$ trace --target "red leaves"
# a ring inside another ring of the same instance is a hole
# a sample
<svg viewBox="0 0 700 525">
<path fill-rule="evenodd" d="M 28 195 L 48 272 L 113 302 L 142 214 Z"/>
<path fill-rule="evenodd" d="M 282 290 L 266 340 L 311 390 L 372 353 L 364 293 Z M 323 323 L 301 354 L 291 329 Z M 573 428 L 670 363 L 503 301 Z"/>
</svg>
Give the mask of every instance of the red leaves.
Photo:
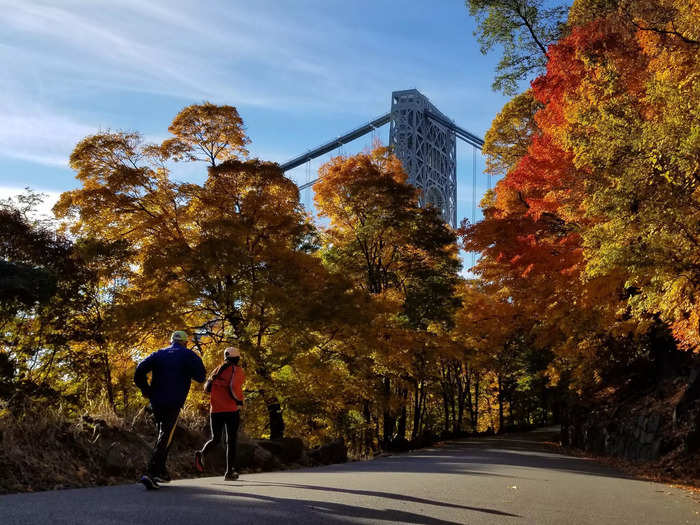
<svg viewBox="0 0 700 525">
<path fill-rule="evenodd" d="M 635 322 L 644 330 L 650 316 L 668 323 L 680 347 L 699 349 L 697 217 L 697 144 L 692 139 L 698 87 L 697 46 L 687 39 L 697 39 L 696 16 L 679 0 L 666 3 L 648 0 L 628 3 L 632 15 L 614 8 L 598 11 L 599 19 L 571 28 L 571 32 L 548 50 L 547 72 L 532 83 L 532 97 L 542 107 L 533 115 L 523 110 L 527 98 L 509 103 L 495 121 L 485 153 L 496 158 L 490 163 L 505 173 L 484 211 L 484 221 L 462 231 L 465 249 L 479 251 L 483 254 L 475 270 L 489 283 L 499 285 L 538 325 L 560 330 L 575 347 L 580 343 L 568 336 L 575 324 L 563 329 L 569 321 L 571 304 L 577 305 L 578 315 L 589 318 L 590 326 L 581 326 L 582 341 L 598 330 L 614 338 L 627 332 Z M 619 292 L 632 281 L 639 292 L 628 298 Z"/>
<path fill-rule="evenodd" d="M 506 184 L 516 191 L 522 194 L 529 207 L 526 213 L 537 220 L 545 213 L 557 213 L 561 205 L 567 203 L 570 193 L 571 186 L 576 183 L 575 176 L 575 169 L 572 163 L 573 155 L 557 146 L 550 135 L 540 135 L 533 138 L 527 155 L 524 156 L 506 178 Z"/>
</svg>

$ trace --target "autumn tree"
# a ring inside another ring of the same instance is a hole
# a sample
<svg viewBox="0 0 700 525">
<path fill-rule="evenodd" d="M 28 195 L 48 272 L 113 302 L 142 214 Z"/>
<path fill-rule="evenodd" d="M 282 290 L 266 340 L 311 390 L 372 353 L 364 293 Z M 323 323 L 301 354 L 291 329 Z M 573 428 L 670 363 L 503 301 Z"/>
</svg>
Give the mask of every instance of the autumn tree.
<svg viewBox="0 0 700 525">
<path fill-rule="evenodd" d="M 2 267 L 0 317 L 3 335 L 0 342 L 5 384 L 9 381 L 15 385 L 15 394 L 51 393 L 49 402 L 58 401 L 57 395 L 69 397 L 77 391 L 89 390 L 108 393 L 110 404 L 114 404 L 109 364 L 102 345 L 93 352 L 91 347 L 86 353 L 77 349 L 78 342 L 103 337 L 102 325 L 98 330 L 90 330 L 84 320 L 99 317 L 95 309 L 95 291 L 100 278 L 94 268 L 86 260 L 84 246 L 55 231 L 51 221 L 36 219 L 36 207 L 40 202 L 40 196 L 30 193 L 18 197 L 18 202 L 5 202 L 0 205 L 0 228 L 3 240 L 0 246 L 0 263 Z"/>
<path fill-rule="evenodd" d="M 423 378 L 416 379 L 415 372 L 419 367 L 415 360 L 425 360 L 424 350 L 410 331 L 425 331 L 433 323 L 448 323 L 456 304 L 454 290 L 460 265 L 457 258 L 455 238 L 434 208 L 419 209 L 416 189 L 406 182 L 406 175 L 398 159 L 385 148 L 377 147 L 371 152 L 345 158 L 337 157 L 322 167 L 315 188 L 315 202 L 320 214 L 330 220 L 330 224 L 323 234 L 323 257 L 331 271 L 344 273 L 361 289 L 393 307 L 390 317 L 379 318 L 373 325 L 383 342 L 371 349 L 374 368 L 381 385 L 383 412 L 383 443 L 390 443 L 396 429 L 398 412 L 399 439 L 405 436 L 407 415 L 400 407 L 404 405 L 407 393 L 401 383 L 402 371 L 413 380 L 415 397 L 419 396 L 419 383 Z M 370 399 L 366 399 L 364 414 L 368 419 Z"/>
<path fill-rule="evenodd" d="M 490 285 L 502 290 L 532 323 L 529 331 L 540 348 L 555 350 L 549 376 L 555 381 L 573 372 L 572 384 L 577 390 L 613 383 L 629 365 L 674 347 L 663 334 L 665 323 L 670 326 L 680 347 L 697 348 L 697 274 L 697 155 L 692 121 L 696 91 L 697 51 L 689 6 L 673 1 L 613 2 L 575 1 L 569 17 L 566 36 L 547 48 L 547 72 L 533 82 L 532 89 L 511 101 L 493 123 L 484 148 L 489 172 L 505 176 L 483 202 L 485 221 L 462 229 L 466 248 L 483 253 L 475 271 Z"/>
<path fill-rule="evenodd" d="M 493 84 L 493 89 L 511 95 L 517 93 L 519 84 L 523 79 L 531 78 L 544 71 L 547 61 L 547 50 L 550 45 L 558 40 L 562 32 L 567 9 L 566 4 L 558 3 L 549 5 L 541 0 L 467 0 L 466 4 L 472 16 L 476 18 L 478 26 L 475 33 L 481 46 L 481 52 L 485 54 L 495 47 L 502 48 L 502 56 L 496 70 L 496 74 Z"/>
<path fill-rule="evenodd" d="M 465 356 L 463 366 L 480 375 L 485 384 L 492 384 L 498 412 L 498 431 L 503 431 L 506 426 L 506 408 L 512 426 L 515 422 L 514 413 L 514 400 L 518 392 L 518 383 L 521 379 L 530 378 L 538 374 L 542 375 L 548 363 L 547 359 L 539 368 L 530 366 L 534 361 L 535 356 L 530 354 L 532 321 L 526 313 L 519 309 L 520 305 L 512 301 L 507 289 L 500 289 L 493 285 L 482 281 L 473 280 L 463 282 L 459 289 L 462 305 L 456 314 L 453 335 L 460 343 L 470 350 Z M 472 429 L 477 432 L 479 419 L 479 396 L 482 385 L 478 382 L 472 386 L 471 378 L 467 376 L 468 381 L 464 390 L 472 420 Z M 469 388 L 473 388 L 475 400 L 471 398 Z M 536 404 L 540 403 L 543 399 L 537 399 Z M 524 423 L 529 423 L 529 416 Z"/>
<path fill-rule="evenodd" d="M 141 338 L 131 333 L 126 317 L 124 296 L 133 273 L 126 263 L 130 259 L 129 246 L 123 240 L 107 241 L 95 238 L 76 239 L 74 246 L 74 257 L 89 278 L 84 280 L 82 288 L 83 309 L 74 311 L 66 321 L 64 327 L 70 338 L 71 367 L 78 377 L 84 378 L 86 384 L 103 385 L 107 401 L 112 410 L 117 412 L 116 386 L 121 385 L 121 409 L 123 414 L 129 407 L 131 389 L 130 385 L 133 369 L 130 351 L 132 345 L 141 342 Z M 75 384 L 84 382 L 76 379 Z"/>
<path fill-rule="evenodd" d="M 160 147 L 162 156 L 166 159 L 197 161 L 203 161 L 215 166 L 222 161 L 239 158 L 247 155 L 246 145 L 250 142 L 245 133 L 243 122 L 236 108 L 231 106 L 220 106 L 205 102 L 201 104 L 188 106 L 179 112 L 167 130 L 175 136 L 164 141 Z"/>
<path fill-rule="evenodd" d="M 124 242 L 130 249 L 123 259 L 133 270 L 123 297 L 131 313 L 125 314 L 133 330 L 152 333 L 155 326 L 163 335 L 172 324 L 181 324 L 202 335 L 202 344 L 213 349 L 236 342 L 244 348 L 251 386 L 269 409 L 269 431 L 272 437 L 282 437 L 284 426 L 277 387 L 279 374 L 294 363 L 295 357 L 324 339 L 323 328 L 336 319 L 333 309 L 324 304 L 326 295 L 343 297 L 342 284 L 328 276 L 319 259 L 314 256 L 313 228 L 298 199 L 298 189 L 274 163 L 231 158 L 210 168 L 209 176 L 203 185 L 172 182 L 163 149 L 143 143 L 136 133 L 103 133 L 85 138 L 75 149 L 70 160 L 83 187 L 63 194 L 54 211 L 68 221 L 71 232 L 88 240 L 99 238 L 107 242 Z M 219 113 L 207 105 L 202 111 L 194 107 L 185 108 L 183 118 L 196 114 L 215 114 L 214 122 L 203 121 L 186 133 L 200 138 L 219 122 Z M 335 303 L 341 309 L 342 300 Z"/>
<path fill-rule="evenodd" d="M 32 359 L 37 359 L 43 347 L 54 355 L 61 346 L 60 341 L 51 341 L 49 328 L 56 319 L 50 316 L 50 306 L 59 292 L 59 281 L 64 273 L 63 268 L 70 258 L 70 243 L 53 235 L 51 231 L 33 223 L 22 211 L 6 201 L 0 208 L 0 265 L 2 272 L 0 283 L 0 326 L 2 330 L 0 361 L 2 365 L 3 394 L 9 395 L 13 383 L 24 381 L 33 384 L 41 382 L 31 366 Z"/>
<path fill-rule="evenodd" d="M 586 278 L 617 275 L 627 294 L 627 303 L 632 313 L 642 325 L 651 323 L 655 317 L 669 323 L 679 344 L 688 349 L 700 348 L 697 295 L 700 225 L 697 194 L 700 150 L 694 136 L 700 85 L 698 81 L 698 44 L 692 11 L 687 3 L 659 1 L 635 2 L 621 2 L 599 19 L 575 28 L 570 39 L 559 46 L 555 58 L 557 67 L 541 81 L 542 99 L 553 95 L 546 85 L 559 82 L 565 69 L 584 72 L 578 83 L 579 97 L 565 99 L 557 93 L 552 100 L 568 118 L 548 121 L 547 126 L 563 145 L 574 152 L 577 164 L 588 170 L 585 207 L 594 224 L 583 236 L 587 255 Z"/>
<path fill-rule="evenodd" d="M 483 152 L 486 158 L 486 173 L 492 176 L 503 176 L 509 172 L 527 152 L 532 139 L 539 131 L 534 119 L 536 112 L 541 108 L 541 104 L 533 97 L 533 91 L 529 90 L 516 96 L 508 102 L 494 119 L 485 137 Z"/>
</svg>

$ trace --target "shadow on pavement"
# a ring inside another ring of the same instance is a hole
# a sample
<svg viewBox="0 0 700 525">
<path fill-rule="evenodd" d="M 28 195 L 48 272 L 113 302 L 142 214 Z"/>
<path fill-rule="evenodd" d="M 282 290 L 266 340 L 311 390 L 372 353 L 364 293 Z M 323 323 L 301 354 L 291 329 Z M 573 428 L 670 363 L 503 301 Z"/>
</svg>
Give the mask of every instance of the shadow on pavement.
<svg viewBox="0 0 700 525">
<path fill-rule="evenodd" d="M 346 523 L 348 518 L 432 525 L 453 525 L 458 524 L 462 522 L 449 521 L 411 512 L 394 509 L 379 509 L 319 500 L 277 497 L 247 492 L 217 490 L 204 487 L 176 487 L 178 497 L 206 497 L 214 495 L 250 499 L 274 505 L 270 512 L 275 513 L 275 506 L 288 513 L 293 508 L 301 514 L 308 514 L 310 510 L 323 515 L 323 523 L 333 523 L 332 516 L 343 517 L 339 522 Z M 518 515 L 496 510 L 477 507 L 455 506 L 462 509 L 509 517 L 521 517 Z M 437 505 L 441 504 L 428 500 L 422 502 Z M 231 501 L 220 503 L 230 507 Z M 223 485 L 234 489 L 238 486 Z M 375 493 L 380 497 L 386 497 L 381 493 Z M 212 503 L 208 502 L 206 506 L 210 507 Z M 410 497 L 407 501 L 413 501 Z M 369 495 L 374 495 L 370 491 Z M 389 495 L 395 497 L 399 495 Z"/>
<path fill-rule="evenodd" d="M 343 503 L 336 501 L 325 501 L 321 498 L 305 498 L 303 490 L 295 491 L 296 485 L 280 483 L 279 488 L 292 488 L 289 495 L 271 496 L 248 491 L 240 491 L 243 485 L 227 483 L 188 485 L 176 483 L 156 491 L 146 491 L 140 486 L 129 485 L 83 490 L 79 489 L 12 496 L 0 499 L 0 513 L 3 525 L 20 525 L 40 523 L 62 523 L 100 525 L 143 523 L 165 523 L 169 525 L 190 525 L 194 523 L 278 523 L 307 525 L 361 522 L 394 522 L 431 525 L 454 525 L 464 522 L 434 517 L 422 505 L 433 505 L 495 515 L 504 520 L 521 516 L 489 508 L 455 505 L 383 492 L 359 491 L 337 491 L 415 503 L 414 509 L 397 509 L 381 503 L 374 508 L 361 502 Z M 333 492 L 333 488 L 299 486 Z M 255 484 L 259 489 L 276 484 Z"/>
<path fill-rule="evenodd" d="M 348 489 L 300 484 L 272 482 L 258 481 L 246 481 L 242 484 L 236 485 L 236 487 L 279 487 L 320 491 L 325 492 L 334 492 L 380 498 L 391 499 L 408 502 L 474 511 L 504 516 L 515 517 L 520 517 L 518 515 L 488 508 L 468 506 L 415 497 L 401 494 L 363 490 Z"/>
<path fill-rule="evenodd" d="M 399 454 L 370 461 L 353 463 L 352 471 L 373 472 L 434 473 L 497 476 L 513 479 L 526 479 L 516 475 L 510 476 L 489 472 L 491 467 L 501 465 L 516 468 L 527 468 L 541 470 L 554 470 L 571 473 L 623 479 L 635 479 L 635 478 L 590 460 L 561 454 L 554 451 L 551 446 L 525 440 L 501 438 L 482 438 L 470 440 L 457 440 L 444 442 L 440 447 L 413 451 L 407 454 Z M 339 472 L 345 468 L 342 464 L 320 467 L 328 472 Z"/>
</svg>

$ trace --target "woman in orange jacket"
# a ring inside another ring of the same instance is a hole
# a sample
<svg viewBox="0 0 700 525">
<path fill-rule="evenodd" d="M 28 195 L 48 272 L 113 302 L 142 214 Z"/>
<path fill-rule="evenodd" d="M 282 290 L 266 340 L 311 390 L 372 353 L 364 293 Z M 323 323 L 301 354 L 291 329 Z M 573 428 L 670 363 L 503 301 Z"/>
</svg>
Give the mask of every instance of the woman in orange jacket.
<svg viewBox="0 0 700 525">
<path fill-rule="evenodd" d="M 203 472 L 205 456 L 210 449 L 220 443 L 223 431 L 226 430 L 227 457 L 227 468 L 224 480 L 236 480 L 239 476 L 235 469 L 237 434 L 240 422 L 240 408 L 244 403 L 243 385 L 245 381 L 245 373 L 239 365 L 240 359 L 240 350 L 234 346 L 225 349 L 224 354 L 225 360 L 210 376 L 205 385 L 205 391 L 210 394 L 210 413 L 211 439 L 205 443 L 202 449 L 195 452 L 195 465 L 198 471 Z"/>
</svg>

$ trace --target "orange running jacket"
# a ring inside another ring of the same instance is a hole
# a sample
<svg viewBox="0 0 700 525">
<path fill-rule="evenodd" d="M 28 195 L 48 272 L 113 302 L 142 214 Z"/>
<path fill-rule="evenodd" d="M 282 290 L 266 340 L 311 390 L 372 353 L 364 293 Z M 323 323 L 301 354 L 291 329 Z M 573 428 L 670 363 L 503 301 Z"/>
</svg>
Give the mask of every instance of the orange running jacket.
<svg viewBox="0 0 700 525">
<path fill-rule="evenodd" d="M 230 365 L 218 375 L 218 377 L 212 381 L 210 403 L 210 409 L 211 413 L 226 412 L 233 412 L 238 411 L 240 407 L 236 400 L 242 405 L 244 400 L 243 387 L 245 380 L 245 371 L 239 366 Z"/>
</svg>

